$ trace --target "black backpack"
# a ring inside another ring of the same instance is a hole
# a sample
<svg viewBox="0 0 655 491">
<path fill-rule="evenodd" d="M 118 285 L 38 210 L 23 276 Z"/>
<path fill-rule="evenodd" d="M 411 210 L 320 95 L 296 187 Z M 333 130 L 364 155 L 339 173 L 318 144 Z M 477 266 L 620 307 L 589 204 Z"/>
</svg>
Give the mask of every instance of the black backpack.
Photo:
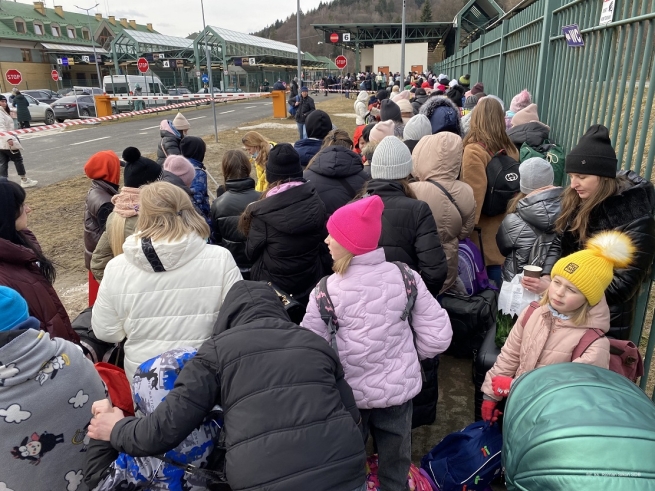
<svg viewBox="0 0 655 491">
<path fill-rule="evenodd" d="M 519 162 L 506 154 L 505 150 L 501 150 L 493 156 L 486 167 L 487 183 L 487 187 L 481 212 L 487 216 L 495 216 L 505 213 L 509 202 L 520 190 Z"/>
</svg>

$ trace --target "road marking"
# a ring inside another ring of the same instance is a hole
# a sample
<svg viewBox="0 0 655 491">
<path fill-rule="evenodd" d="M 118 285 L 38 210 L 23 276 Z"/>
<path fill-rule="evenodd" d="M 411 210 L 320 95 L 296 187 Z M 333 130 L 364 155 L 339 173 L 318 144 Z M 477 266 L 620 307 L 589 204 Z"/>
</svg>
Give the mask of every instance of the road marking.
<svg viewBox="0 0 655 491">
<path fill-rule="evenodd" d="M 150 133 L 144 132 L 142 132 L 137 134 L 141 135 L 147 135 Z"/>
<path fill-rule="evenodd" d="M 155 126 L 154 126 L 142 129 L 141 131 L 144 131 L 152 129 L 158 128 L 161 126 L 159 125 Z"/>
<path fill-rule="evenodd" d="M 200 119 L 207 117 L 205 116 L 198 116 L 200 117 L 188 118 L 187 119 L 188 121 Z"/>
<path fill-rule="evenodd" d="M 245 107 L 244 109 L 256 108 L 256 106 L 247 106 L 249 107 Z"/>
<path fill-rule="evenodd" d="M 86 141 L 74 143 L 69 145 L 72 146 L 79 145 L 92 142 L 106 139 L 110 138 L 110 136 L 106 136 L 104 137 L 98 138 Z"/>
<path fill-rule="evenodd" d="M 228 111 L 221 112 L 218 114 L 225 114 L 235 112 L 235 110 L 232 110 Z"/>
</svg>

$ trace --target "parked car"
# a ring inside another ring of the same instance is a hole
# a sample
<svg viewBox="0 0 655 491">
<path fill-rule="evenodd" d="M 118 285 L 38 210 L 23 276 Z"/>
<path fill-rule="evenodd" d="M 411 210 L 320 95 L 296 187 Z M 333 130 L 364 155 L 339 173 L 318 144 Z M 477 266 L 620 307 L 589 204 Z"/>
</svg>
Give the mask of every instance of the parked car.
<svg viewBox="0 0 655 491">
<path fill-rule="evenodd" d="M 58 122 L 63 122 L 67 119 L 80 119 L 80 117 L 96 117 L 95 103 L 94 99 L 89 95 L 79 95 L 77 96 L 66 96 L 53 103 L 52 107 L 56 118 Z"/>
<path fill-rule="evenodd" d="M 40 102 L 30 95 L 22 91 L 29 103 L 28 109 L 32 119 L 32 123 L 37 122 L 43 122 L 49 125 L 55 123 L 55 114 L 50 104 Z M 7 98 L 11 106 L 13 99 L 13 94 L 10 92 L 2 94 Z"/>
<path fill-rule="evenodd" d="M 41 89 L 35 90 L 29 89 L 31 90 L 23 90 L 22 93 L 29 95 L 41 103 L 51 104 L 63 96 L 49 89 Z"/>
<path fill-rule="evenodd" d="M 179 87 L 181 88 L 172 88 L 168 89 L 168 95 L 183 95 L 192 94 L 192 93 L 189 89 L 184 87 Z"/>
<path fill-rule="evenodd" d="M 239 88 L 231 87 L 227 87 L 221 92 L 228 93 L 239 93 L 243 92 L 243 90 Z"/>
<path fill-rule="evenodd" d="M 197 94 L 206 94 L 210 93 L 210 89 L 207 87 L 208 88 L 203 88 L 198 91 Z M 218 88 L 214 87 L 213 92 L 214 93 L 219 93 L 222 91 Z"/>
<path fill-rule="evenodd" d="M 95 87 L 77 87 L 73 89 L 69 89 L 65 96 L 82 95 L 102 95 L 106 92 L 101 88 Z"/>
</svg>

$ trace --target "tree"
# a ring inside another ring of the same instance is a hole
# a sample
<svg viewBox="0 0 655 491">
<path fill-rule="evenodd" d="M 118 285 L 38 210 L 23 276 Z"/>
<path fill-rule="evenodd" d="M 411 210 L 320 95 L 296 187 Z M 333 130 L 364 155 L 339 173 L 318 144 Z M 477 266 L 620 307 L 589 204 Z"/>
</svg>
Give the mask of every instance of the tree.
<svg viewBox="0 0 655 491">
<path fill-rule="evenodd" d="M 430 0 L 426 0 L 423 5 L 423 7 L 421 11 L 420 22 L 432 22 L 432 16 Z"/>
<path fill-rule="evenodd" d="M 375 9 L 380 15 L 384 15 L 384 14 L 387 10 L 388 9 L 386 0 L 379 0 L 377 5 L 376 5 Z"/>
</svg>

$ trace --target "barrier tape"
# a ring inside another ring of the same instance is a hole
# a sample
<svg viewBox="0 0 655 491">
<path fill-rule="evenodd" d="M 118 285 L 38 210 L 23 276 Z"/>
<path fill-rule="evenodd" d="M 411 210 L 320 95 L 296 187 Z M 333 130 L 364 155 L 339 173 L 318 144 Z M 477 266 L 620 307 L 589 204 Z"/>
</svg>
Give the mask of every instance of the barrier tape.
<svg viewBox="0 0 655 491">
<path fill-rule="evenodd" d="M 124 96 L 108 94 L 112 99 L 123 101 L 131 101 L 142 100 L 146 101 L 167 100 L 180 100 L 203 99 L 212 99 L 212 94 L 206 94 L 185 94 L 177 95 L 155 96 Z M 232 100 L 254 98 L 262 97 L 262 95 L 267 93 L 255 92 L 257 93 L 217 93 L 213 94 L 214 100 L 218 99 L 227 101 Z"/>
<path fill-rule="evenodd" d="M 50 125 L 39 126 L 16 130 L 5 132 L 0 132 L 0 136 L 7 136 L 12 135 L 16 136 L 44 131 L 97 122 L 116 120 L 137 115 L 149 114 L 183 107 L 195 106 L 203 102 L 211 103 L 211 97 L 202 99 L 152 108 L 100 117 L 79 119 L 63 123 L 57 123 Z M 225 99 L 226 102 L 235 99 Z M 138 95 L 135 100 L 139 100 Z M 215 101 L 222 102 L 222 100 L 217 101 L 215 97 Z"/>
</svg>

